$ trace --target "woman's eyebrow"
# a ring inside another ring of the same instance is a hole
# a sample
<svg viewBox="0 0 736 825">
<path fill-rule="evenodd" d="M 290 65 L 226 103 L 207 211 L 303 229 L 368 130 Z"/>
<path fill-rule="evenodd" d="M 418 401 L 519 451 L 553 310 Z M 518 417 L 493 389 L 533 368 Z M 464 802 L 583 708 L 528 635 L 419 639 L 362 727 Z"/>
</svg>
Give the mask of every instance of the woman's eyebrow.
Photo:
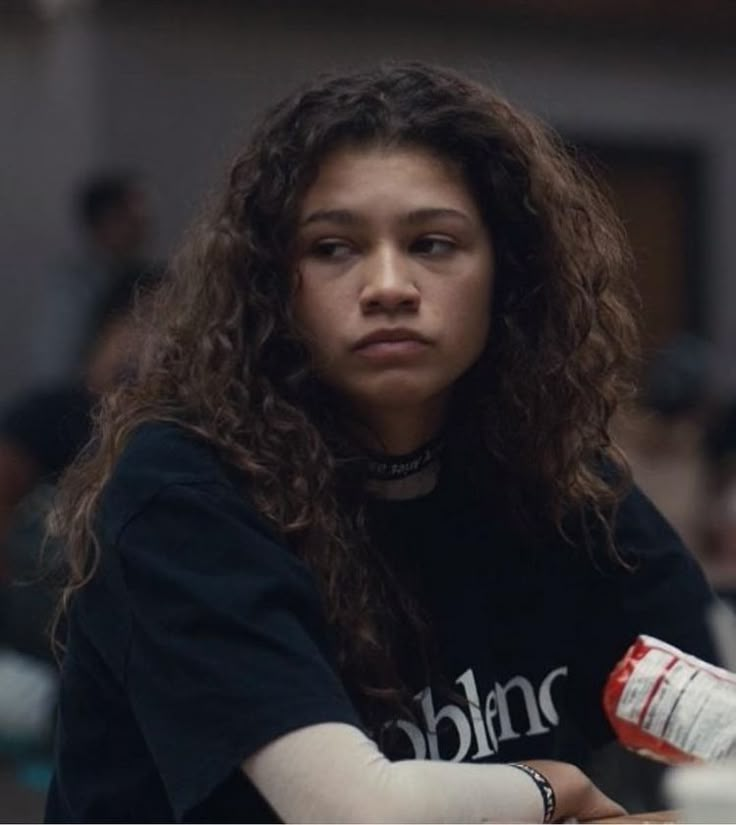
<svg viewBox="0 0 736 825">
<path fill-rule="evenodd" d="M 419 224 L 430 220 L 446 218 L 461 220 L 466 223 L 472 222 L 467 214 L 459 210 L 445 207 L 427 207 L 412 210 L 399 218 L 402 223 L 413 225 Z M 326 209 L 315 211 L 307 216 L 300 225 L 305 226 L 321 222 L 327 222 L 339 224 L 344 226 L 358 224 L 361 219 L 359 214 L 345 209 Z"/>
<path fill-rule="evenodd" d="M 337 223 L 343 225 L 353 225 L 359 222 L 359 216 L 355 213 L 349 210 L 341 209 L 325 209 L 315 211 L 310 214 L 301 222 L 300 226 L 306 226 L 314 223 L 323 222 Z"/>
<path fill-rule="evenodd" d="M 409 224 L 417 224 L 436 219 L 444 219 L 448 218 L 455 219 L 459 219 L 466 223 L 471 223 L 470 217 L 464 212 L 456 209 L 444 207 L 427 207 L 413 210 L 401 217 L 401 222 Z"/>
</svg>

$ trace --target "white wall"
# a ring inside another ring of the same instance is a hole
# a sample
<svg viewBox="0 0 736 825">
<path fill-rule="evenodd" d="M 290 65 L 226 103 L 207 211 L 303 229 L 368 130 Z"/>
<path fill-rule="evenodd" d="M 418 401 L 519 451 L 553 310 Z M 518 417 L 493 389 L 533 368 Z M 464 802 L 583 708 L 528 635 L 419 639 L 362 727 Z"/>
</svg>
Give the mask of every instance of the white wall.
<svg viewBox="0 0 736 825">
<path fill-rule="evenodd" d="M 161 250 L 169 250 L 210 184 L 218 178 L 232 149 L 256 112 L 272 100 L 320 71 L 369 64 L 385 58 L 419 58 L 453 65 L 491 82 L 512 98 L 568 131 L 605 137 L 689 141 L 701 145 L 708 158 L 710 202 L 707 326 L 724 357 L 718 384 L 736 389 L 736 313 L 736 233 L 732 231 L 731 202 L 736 193 L 736 56 L 721 48 L 598 36 L 588 38 L 514 31 L 476 17 L 387 14 L 315 12 L 314 5 L 240 4 L 150 2 L 105 4 L 79 29 L 49 35 L 62 45 L 44 47 L 66 54 L 66 81 L 56 80 L 52 90 L 29 75 L 15 93 L 36 96 L 39 84 L 45 92 L 15 143 L 18 174 L 30 180 L 33 193 L 44 188 L 34 168 L 36 153 L 22 147 L 47 145 L 46 135 L 57 120 L 60 83 L 80 95 L 68 105 L 82 109 L 75 127 L 66 122 L 50 158 L 68 155 L 68 166 L 54 178 L 54 198 L 44 207 L 49 249 L 61 240 L 58 191 L 62 181 L 80 168 L 84 145 L 92 157 L 140 167 L 148 173 L 159 193 Z M 16 224 L 25 224 L 33 196 L 8 204 L 3 186 L 1 207 Z M 2 55 L 0 65 L 18 71 L 31 59 L 15 41 L 12 55 Z M 6 255 L 7 220 L 0 222 L 0 244 L 4 264 L 23 259 L 18 243 Z M 0 354 L 0 398 L 10 382 L 6 347 Z M 0 110 L 5 118 L 9 93 L 0 70 Z M 7 289 L 3 281 L 0 298 L 5 306 Z M 19 309 L 17 286 L 11 298 Z M 69 47 L 76 36 L 79 50 Z M 44 169 L 56 163 L 46 159 Z"/>
</svg>

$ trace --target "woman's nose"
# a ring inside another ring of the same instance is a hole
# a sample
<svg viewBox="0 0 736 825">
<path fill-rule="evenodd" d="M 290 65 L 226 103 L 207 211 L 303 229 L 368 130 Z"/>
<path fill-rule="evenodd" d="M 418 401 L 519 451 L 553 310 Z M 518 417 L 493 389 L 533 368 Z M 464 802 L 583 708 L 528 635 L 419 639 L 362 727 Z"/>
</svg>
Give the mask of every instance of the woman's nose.
<svg viewBox="0 0 736 825">
<path fill-rule="evenodd" d="M 366 313 L 381 311 L 389 312 L 404 311 L 416 311 L 420 301 L 420 293 L 411 269 L 411 263 L 397 250 L 385 249 L 377 252 L 365 261 L 364 277 L 360 299 L 361 309 Z"/>
</svg>

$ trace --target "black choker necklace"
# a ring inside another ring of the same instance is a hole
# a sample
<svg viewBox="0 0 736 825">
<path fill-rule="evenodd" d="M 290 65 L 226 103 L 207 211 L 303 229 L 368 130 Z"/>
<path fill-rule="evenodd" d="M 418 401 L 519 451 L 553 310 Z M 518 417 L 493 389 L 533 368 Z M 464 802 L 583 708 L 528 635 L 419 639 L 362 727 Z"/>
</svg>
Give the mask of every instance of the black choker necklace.
<svg viewBox="0 0 736 825">
<path fill-rule="evenodd" d="M 444 446 L 444 439 L 440 437 L 436 439 L 407 455 L 395 456 L 389 456 L 373 454 L 367 457 L 367 468 L 368 476 L 373 480 L 385 481 L 403 479 L 420 471 L 438 459 Z"/>
</svg>

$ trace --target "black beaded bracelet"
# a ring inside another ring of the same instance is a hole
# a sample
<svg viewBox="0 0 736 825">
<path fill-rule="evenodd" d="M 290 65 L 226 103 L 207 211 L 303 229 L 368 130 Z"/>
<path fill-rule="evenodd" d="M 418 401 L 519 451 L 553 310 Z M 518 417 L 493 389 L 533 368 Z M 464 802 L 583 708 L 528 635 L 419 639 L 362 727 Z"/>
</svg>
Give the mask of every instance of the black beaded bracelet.
<svg viewBox="0 0 736 825">
<path fill-rule="evenodd" d="M 555 814 L 556 804 L 556 799 L 554 791 L 550 783 L 545 776 L 534 768 L 524 763 L 509 763 L 511 767 L 516 767 L 524 772 L 533 779 L 539 790 L 542 796 L 544 813 L 543 822 L 548 823 L 552 822 Z"/>
</svg>

